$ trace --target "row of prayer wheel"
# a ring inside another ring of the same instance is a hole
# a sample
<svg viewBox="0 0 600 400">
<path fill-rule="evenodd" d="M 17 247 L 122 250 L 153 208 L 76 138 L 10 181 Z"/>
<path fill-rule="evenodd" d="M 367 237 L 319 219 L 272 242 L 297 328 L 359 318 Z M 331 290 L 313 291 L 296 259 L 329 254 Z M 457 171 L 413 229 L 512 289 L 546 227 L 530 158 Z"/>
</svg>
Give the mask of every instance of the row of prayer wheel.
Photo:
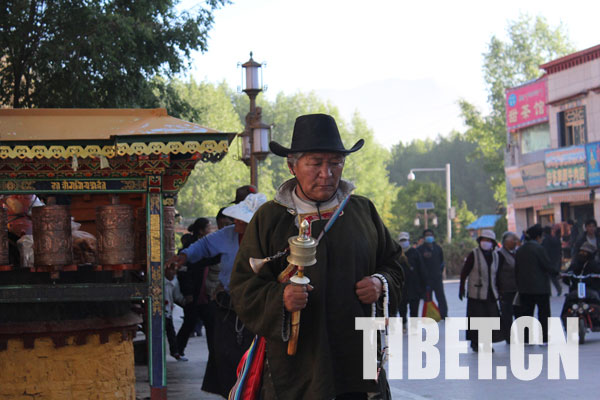
<svg viewBox="0 0 600 400">
<path fill-rule="evenodd" d="M 146 264 L 146 209 L 138 209 L 135 214 L 132 206 L 124 204 L 112 204 L 96 207 L 97 251 L 97 263 L 104 266 Z M 34 267 L 48 267 L 57 268 L 73 264 L 73 249 L 71 225 L 71 218 L 69 206 L 59 205 L 48 205 L 32 208 Z M 175 254 L 175 209 L 171 206 L 164 206 L 163 211 L 163 234 L 165 250 L 165 259 L 169 258 Z M 0 207 L 0 266 L 9 264 L 9 253 L 7 231 L 7 211 Z"/>
</svg>

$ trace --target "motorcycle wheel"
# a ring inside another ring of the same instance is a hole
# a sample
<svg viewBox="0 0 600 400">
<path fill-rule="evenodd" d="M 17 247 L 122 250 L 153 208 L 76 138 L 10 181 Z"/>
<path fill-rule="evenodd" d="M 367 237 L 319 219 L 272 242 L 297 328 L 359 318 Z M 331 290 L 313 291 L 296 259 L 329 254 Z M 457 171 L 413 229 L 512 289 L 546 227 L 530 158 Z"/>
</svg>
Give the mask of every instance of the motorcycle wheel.
<svg viewBox="0 0 600 400">
<path fill-rule="evenodd" d="M 579 320 L 579 344 L 584 344 L 585 342 L 586 329 L 586 325 L 584 320 L 585 319 L 581 318 Z"/>
</svg>

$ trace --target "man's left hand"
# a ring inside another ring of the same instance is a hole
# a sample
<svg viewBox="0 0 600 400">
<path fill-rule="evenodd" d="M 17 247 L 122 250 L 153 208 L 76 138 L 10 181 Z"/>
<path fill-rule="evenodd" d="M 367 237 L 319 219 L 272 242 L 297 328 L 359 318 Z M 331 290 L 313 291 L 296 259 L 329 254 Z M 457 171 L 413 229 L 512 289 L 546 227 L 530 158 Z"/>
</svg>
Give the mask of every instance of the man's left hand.
<svg viewBox="0 0 600 400">
<path fill-rule="evenodd" d="M 370 277 L 365 277 L 355 284 L 355 290 L 356 294 L 361 302 L 365 304 L 370 304 L 378 300 L 382 292 L 382 285 L 381 281 L 377 278 L 368 276 Z"/>
</svg>

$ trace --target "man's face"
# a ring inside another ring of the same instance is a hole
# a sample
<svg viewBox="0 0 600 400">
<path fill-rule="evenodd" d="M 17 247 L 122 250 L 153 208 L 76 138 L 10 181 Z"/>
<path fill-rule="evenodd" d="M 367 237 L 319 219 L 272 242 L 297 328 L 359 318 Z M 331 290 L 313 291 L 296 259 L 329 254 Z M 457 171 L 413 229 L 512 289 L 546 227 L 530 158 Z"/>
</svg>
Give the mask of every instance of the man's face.
<svg viewBox="0 0 600 400">
<path fill-rule="evenodd" d="M 239 234 L 242 235 L 245 233 L 246 228 L 248 224 L 246 222 L 236 219 L 234 219 L 234 222 L 235 226 L 234 231 Z"/>
<path fill-rule="evenodd" d="M 295 166 L 290 166 L 290 168 L 295 175 L 303 191 L 296 192 L 298 196 L 306 200 L 321 201 L 325 201 L 331 198 L 337 190 L 344 166 L 344 155 L 337 153 L 307 153 L 298 160 Z"/>
<path fill-rule="evenodd" d="M 428 232 L 424 235 L 424 239 L 425 243 L 429 243 L 430 244 L 434 242 L 435 240 L 435 238 L 433 234 L 434 233 Z"/>
<path fill-rule="evenodd" d="M 510 236 L 506 238 L 504 242 L 504 247 L 508 250 L 514 250 L 516 246 L 517 242 L 516 238 L 512 236 Z"/>
<path fill-rule="evenodd" d="M 594 236 L 596 232 L 596 225 L 592 223 L 586 225 L 585 229 L 588 236 Z"/>
</svg>

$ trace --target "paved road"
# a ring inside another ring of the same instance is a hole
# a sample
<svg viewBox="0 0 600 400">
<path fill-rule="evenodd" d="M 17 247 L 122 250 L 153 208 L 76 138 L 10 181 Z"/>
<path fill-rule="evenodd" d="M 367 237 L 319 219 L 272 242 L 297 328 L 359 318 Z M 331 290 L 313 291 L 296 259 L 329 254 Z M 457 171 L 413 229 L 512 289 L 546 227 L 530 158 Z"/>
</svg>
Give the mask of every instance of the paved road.
<svg viewBox="0 0 600 400">
<path fill-rule="evenodd" d="M 492 400 L 520 399 L 535 400 L 595 399 L 600 398 L 600 333 L 588 333 L 585 344 L 579 348 L 579 377 L 578 381 L 566 380 L 561 369 L 561 380 L 547 380 L 546 363 L 540 376 L 532 381 L 520 381 L 513 376 L 510 370 L 509 347 L 503 343 L 494 344 L 493 365 L 496 372 L 496 366 L 507 366 L 507 380 L 477 380 L 477 354 L 471 352 L 460 355 L 460 366 L 469 366 L 470 380 L 448 380 L 444 378 L 444 322 L 440 322 L 440 340 L 437 347 L 440 351 L 442 369 L 438 378 L 430 380 L 390 380 L 393 399 L 423 400 L 430 399 L 457 400 L 461 399 Z M 179 362 L 169 357 L 167 363 L 168 393 L 169 399 L 182 400 L 213 400 L 221 397 L 200 391 L 207 358 L 205 337 L 191 337 L 186 354 L 190 358 L 190 362 Z M 450 317 L 465 317 L 466 303 L 458 300 L 458 282 L 448 281 L 445 285 Z M 146 367 L 136 366 L 136 390 L 138 399 L 149 398 L 149 391 Z M 552 315 L 557 317 L 562 307 L 563 297 L 552 296 L 551 301 Z M 544 355 L 545 362 L 547 348 L 532 346 L 526 348 L 526 354 L 536 353 Z M 181 323 L 181 309 L 177 308 L 174 320 L 177 328 Z M 406 348 L 404 354 L 404 375 L 408 371 Z"/>
<path fill-rule="evenodd" d="M 440 351 L 442 369 L 438 378 L 430 380 L 394 380 L 390 382 L 394 399 L 424 400 L 429 399 L 457 400 L 461 399 L 494 400 L 518 399 L 537 400 L 595 399 L 600 398 L 600 333 L 588 333 L 585 344 L 579 347 L 579 380 L 565 380 L 563 369 L 560 380 L 548 380 L 547 375 L 547 347 L 532 346 L 525 349 L 526 354 L 543 354 L 545 363 L 543 370 L 539 377 L 531 381 L 522 381 L 515 378 L 510 371 L 509 346 L 504 343 L 494 344 L 493 363 L 493 371 L 499 366 L 507 366 L 507 380 L 477 380 L 477 354 L 470 351 L 460 356 L 460 366 L 469 366 L 470 380 L 448 380 L 444 378 L 444 323 L 440 322 L 440 340 L 437 347 Z M 466 313 L 466 302 L 458 301 L 458 282 L 446 282 L 445 287 L 450 317 L 464 317 Z M 552 316 L 558 316 L 562 308 L 564 297 L 552 296 L 551 301 Z M 406 376 L 407 364 L 405 351 L 404 371 Z"/>
<path fill-rule="evenodd" d="M 186 348 L 186 356 L 190 360 L 187 362 L 179 362 L 168 355 L 167 362 L 167 392 L 169 400 L 211 400 L 222 399 L 222 397 L 204 392 L 201 389 L 203 377 L 207 362 L 208 356 L 206 339 L 205 335 L 198 337 L 191 337 Z M 150 399 L 150 390 L 148 380 L 148 371 L 146 366 L 136 366 L 136 398 L 140 400 Z M 182 322 L 181 316 L 183 315 L 181 308 L 175 306 L 174 315 L 174 324 L 177 332 Z"/>
</svg>

